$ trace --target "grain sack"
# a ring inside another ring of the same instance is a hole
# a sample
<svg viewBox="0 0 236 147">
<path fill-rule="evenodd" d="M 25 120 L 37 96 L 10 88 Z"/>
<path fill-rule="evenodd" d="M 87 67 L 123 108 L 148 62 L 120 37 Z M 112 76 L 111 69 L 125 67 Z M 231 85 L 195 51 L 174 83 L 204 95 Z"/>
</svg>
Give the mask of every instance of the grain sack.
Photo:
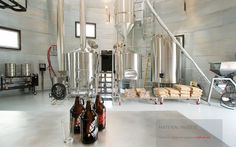
<svg viewBox="0 0 236 147">
<path fill-rule="evenodd" d="M 145 98 L 144 99 L 150 98 L 150 92 L 148 91 L 147 90 L 144 94 L 143 92 L 139 94 L 140 99 L 141 98 Z"/>
<path fill-rule="evenodd" d="M 164 88 L 154 88 L 154 92 L 155 91 L 159 93 L 168 93 L 168 90 Z"/>
<path fill-rule="evenodd" d="M 202 89 L 195 87 L 191 87 L 191 91 L 196 92 L 202 93 L 204 91 Z"/>
<path fill-rule="evenodd" d="M 134 89 L 125 89 L 125 91 L 124 96 L 128 98 L 136 98 L 137 97 L 136 90 Z"/>
<path fill-rule="evenodd" d="M 144 88 L 136 88 L 136 91 L 137 93 L 142 92 L 146 92 L 146 89 Z"/>
<path fill-rule="evenodd" d="M 180 91 L 180 94 L 183 95 L 190 95 L 192 93 L 189 91 Z"/>
<path fill-rule="evenodd" d="M 176 84 L 174 87 L 175 88 L 179 90 L 180 91 L 191 91 L 191 88 L 189 86 Z"/>
<path fill-rule="evenodd" d="M 167 89 L 163 88 L 154 88 L 153 91 L 155 96 L 160 97 L 165 97 L 169 96 L 168 91 Z"/>
<path fill-rule="evenodd" d="M 180 93 L 177 89 L 171 88 L 166 87 L 165 89 L 167 89 L 169 94 L 174 94 L 179 95 Z"/>
</svg>

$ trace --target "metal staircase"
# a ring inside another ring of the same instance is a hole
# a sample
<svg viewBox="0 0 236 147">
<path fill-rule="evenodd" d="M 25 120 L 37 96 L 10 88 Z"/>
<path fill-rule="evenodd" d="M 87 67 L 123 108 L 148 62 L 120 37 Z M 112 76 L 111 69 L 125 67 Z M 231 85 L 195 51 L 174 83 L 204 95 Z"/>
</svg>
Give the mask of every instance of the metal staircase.
<svg viewBox="0 0 236 147">
<path fill-rule="evenodd" d="M 98 90 L 98 94 L 100 94 L 104 99 L 105 100 L 112 100 L 113 92 L 113 84 L 114 84 L 113 80 L 114 82 L 113 77 L 113 73 L 111 72 L 101 72 L 99 73 Z"/>
</svg>

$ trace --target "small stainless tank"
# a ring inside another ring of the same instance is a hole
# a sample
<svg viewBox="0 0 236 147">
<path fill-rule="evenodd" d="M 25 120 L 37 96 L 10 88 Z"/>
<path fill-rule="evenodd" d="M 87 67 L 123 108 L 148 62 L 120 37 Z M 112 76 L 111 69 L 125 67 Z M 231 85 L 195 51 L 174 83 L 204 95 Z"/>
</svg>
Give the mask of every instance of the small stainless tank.
<svg viewBox="0 0 236 147">
<path fill-rule="evenodd" d="M 21 76 L 30 76 L 31 74 L 31 64 L 21 64 Z"/>
<path fill-rule="evenodd" d="M 125 39 L 126 40 L 130 31 L 131 31 L 134 25 L 134 0 L 116 0 L 115 3 L 115 26 L 117 30 Z"/>
<path fill-rule="evenodd" d="M 12 63 L 6 63 L 5 66 L 5 76 L 9 77 L 13 77 L 16 76 L 16 64 Z"/>
</svg>

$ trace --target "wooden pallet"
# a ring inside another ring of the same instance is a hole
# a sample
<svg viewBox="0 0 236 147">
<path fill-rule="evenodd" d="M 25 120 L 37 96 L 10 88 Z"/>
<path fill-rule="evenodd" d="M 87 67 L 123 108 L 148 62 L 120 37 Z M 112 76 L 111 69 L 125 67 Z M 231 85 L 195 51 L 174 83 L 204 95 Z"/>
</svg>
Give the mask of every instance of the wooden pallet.
<svg viewBox="0 0 236 147">
<path fill-rule="evenodd" d="M 176 100 L 196 100 L 196 104 L 199 105 L 201 101 L 201 97 L 180 97 L 182 96 L 176 97 L 172 97 L 168 96 L 166 97 L 158 97 L 158 101 L 159 101 L 161 105 L 163 104 L 165 99 Z"/>
</svg>

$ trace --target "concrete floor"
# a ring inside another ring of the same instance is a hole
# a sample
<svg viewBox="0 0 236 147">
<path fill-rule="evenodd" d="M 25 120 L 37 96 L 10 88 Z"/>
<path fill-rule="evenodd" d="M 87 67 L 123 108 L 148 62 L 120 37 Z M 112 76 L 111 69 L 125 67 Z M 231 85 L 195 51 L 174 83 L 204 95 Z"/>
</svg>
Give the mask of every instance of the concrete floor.
<svg viewBox="0 0 236 147">
<path fill-rule="evenodd" d="M 227 144 L 232 147 L 236 146 L 235 134 L 236 130 L 235 123 L 236 125 L 236 110 L 229 110 L 219 106 L 219 103 L 215 100 L 210 106 L 204 102 L 200 105 L 196 105 L 195 101 L 179 100 L 165 101 L 164 105 L 154 105 L 154 103 L 150 101 L 138 101 L 123 101 L 121 106 L 114 104 L 113 106 L 109 105 L 108 111 L 177 111 L 179 112 L 188 118 L 191 119 L 205 129 L 217 137 L 222 140 Z M 55 111 L 69 111 L 70 107 L 73 105 L 74 99 L 69 99 L 59 102 L 52 106 L 51 100 L 48 96 L 48 92 L 43 93 L 38 93 L 38 95 L 33 95 L 29 94 L 10 96 L 0 96 L 0 111 L 42 111 L 48 112 Z"/>
</svg>

